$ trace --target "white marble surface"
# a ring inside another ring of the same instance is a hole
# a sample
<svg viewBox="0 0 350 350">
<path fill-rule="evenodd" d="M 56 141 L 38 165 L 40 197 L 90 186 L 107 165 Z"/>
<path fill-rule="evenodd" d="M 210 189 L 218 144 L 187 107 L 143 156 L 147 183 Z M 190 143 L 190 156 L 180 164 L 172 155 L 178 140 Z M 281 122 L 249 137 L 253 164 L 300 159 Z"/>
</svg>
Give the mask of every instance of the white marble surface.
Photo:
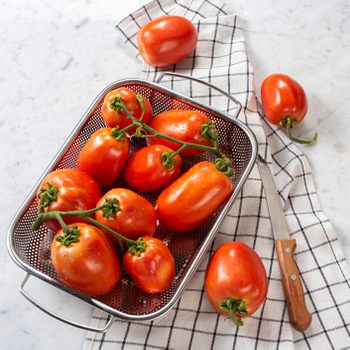
<svg viewBox="0 0 350 350">
<path fill-rule="evenodd" d="M 104 0 L 62 0 L 54 2 L 48 0 L 32 1 L 0 1 L 0 43 L 1 51 L 0 86 L 0 157 L 3 166 L 0 173 L 1 193 L 1 239 L 0 261 L 2 268 L 0 288 L 0 349 L 81 349 L 85 333 L 52 319 L 33 307 L 16 290 L 25 274 L 11 260 L 6 250 L 6 234 L 11 219 L 23 199 L 97 93 L 109 82 L 123 78 L 137 76 L 140 67 L 116 46 L 116 34 L 114 27 L 118 20 L 146 1 Z M 342 243 L 346 257 L 350 260 L 350 224 L 348 220 L 350 191 L 349 178 L 350 156 L 350 132 L 349 121 L 350 99 L 350 46 L 350 3 L 346 0 L 328 1 L 301 0 L 296 4 L 287 0 L 237 0 L 231 4 L 244 20 L 249 54 L 254 67 L 258 86 L 265 76 L 274 72 L 283 72 L 294 76 L 307 90 L 310 105 L 308 118 L 297 131 L 298 135 L 309 135 L 313 129 L 319 131 L 319 140 L 314 147 L 303 147 L 313 167 L 315 181 L 324 210 L 331 220 Z M 29 291 L 47 305 L 67 316 L 84 322 L 88 321 L 90 308 L 32 277 L 28 285 Z"/>
</svg>

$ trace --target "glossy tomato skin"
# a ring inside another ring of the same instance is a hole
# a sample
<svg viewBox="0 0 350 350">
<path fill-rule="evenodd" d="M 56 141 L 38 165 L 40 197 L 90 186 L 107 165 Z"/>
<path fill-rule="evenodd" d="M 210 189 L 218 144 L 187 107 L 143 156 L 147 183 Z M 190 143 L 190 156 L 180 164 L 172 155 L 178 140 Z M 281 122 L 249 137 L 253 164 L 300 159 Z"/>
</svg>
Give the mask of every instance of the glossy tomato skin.
<svg viewBox="0 0 350 350">
<path fill-rule="evenodd" d="M 219 247 L 212 257 L 206 269 L 205 282 L 205 292 L 210 302 L 216 311 L 221 314 L 228 315 L 228 311 L 220 309 L 220 305 L 228 298 L 239 299 L 244 301 L 248 312 L 247 316 L 254 313 L 266 299 L 268 284 L 265 268 L 260 258 L 255 251 L 245 244 L 240 242 L 227 242 Z"/>
<path fill-rule="evenodd" d="M 142 237 L 147 244 L 146 249 L 139 256 L 133 255 L 128 251 L 123 257 L 123 264 L 126 271 L 138 287 L 142 290 L 148 293 L 158 293 L 168 288 L 174 279 L 175 271 L 175 263 L 174 258 L 166 245 L 160 240 L 154 237 L 144 236 L 146 237 Z"/>
<path fill-rule="evenodd" d="M 85 210 L 94 208 L 101 195 L 99 186 L 91 176 L 82 171 L 75 169 L 62 169 L 51 172 L 47 175 L 42 182 L 37 193 L 38 198 L 41 188 L 47 188 L 49 183 L 58 189 L 57 200 L 52 202 L 44 211 L 62 211 Z M 61 227 L 56 220 L 46 220 L 45 223 L 49 228 L 55 232 Z M 84 222 L 84 219 L 73 217 L 66 217 L 64 219 L 65 223 L 69 224 L 75 222 Z M 40 212 L 40 204 L 38 204 L 38 209 Z"/>
<path fill-rule="evenodd" d="M 233 190 L 233 186 L 229 178 L 221 172 L 217 170 L 214 164 L 208 161 L 204 161 L 196 164 L 171 184 L 162 191 L 158 198 L 156 207 L 157 211 L 157 217 L 164 226 L 171 230 L 178 232 L 183 232 L 191 230 L 198 227 L 206 222 L 220 205 L 229 197 Z"/>
<path fill-rule="evenodd" d="M 177 63 L 187 57 L 195 48 L 197 41 L 197 32 L 194 26 L 190 21 L 183 17 L 177 16 L 163 16 L 153 20 L 145 25 L 139 30 L 138 37 L 138 49 L 144 61 L 148 64 L 161 67 Z"/>
<path fill-rule="evenodd" d="M 117 140 L 112 134 L 112 128 L 101 128 L 93 133 L 80 152 L 77 161 L 78 169 L 84 171 L 93 177 L 101 187 L 104 187 L 111 184 L 119 175 L 127 159 L 130 147 L 130 140 L 126 137 L 121 140 Z"/>
<path fill-rule="evenodd" d="M 273 74 L 264 79 L 261 88 L 261 95 L 264 112 L 268 120 L 272 123 L 277 125 L 282 120 L 288 117 L 294 118 L 296 122 L 302 121 L 306 114 L 308 107 L 307 97 L 303 88 L 298 82 L 286 75 L 282 74 Z"/>
<path fill-rule="evenodd" d="M 182 141 L 204 145 L 208 146 L 212 146 L 215 144 L 209 138 L 201 136 L 202 129 L 202 125 L 210 122 L 210 119 L 202 113 L 197 111 L 180 110 L 176 109 L 161 113 L 152 119 L 150 126 L 159 132 Z M 182 146 L 171 141 L 169 141 L 159 137 L 152 137 L 147 139 L 148 145 L 157 144 L 164 145 L 174 150 L 177 150 Z M 197 155 L 204 153 L 205 151 L 194 148 L 187 148 L 181 152 L 181 156 L 185 157 Z"/>
<path fill-rule="evenodd" d="M 163 188 L 168 184 L 175 180 L 180 174 L 182 162 L 181 158 L 178 154 L 174 158 L 176 162 L 171 170 L 165 167 L 162 162 L 162 154 L 165 152 L 171 153 L 175 151 L 163 145 L 152 145 L 150 146 L 144 147 L 135 152 L 128 160 L 126 165 L 124 174 L 127 182 L 130 186 L 140 191 L 151 191 Z"/>
<path fill-rule="evenodd" d="M 82 223 L 75 223 L 69 227 L 77 226 L 80 232 L 79 241 L 66 246 L 56 240 L 57 236 L 62 235 L 62 230 L 58 231 L 53 240 L 51 248 L 51 259 L 55 270 L 65 284 L 72 288 L 91 296 L 95 296 L 107 293 L 115 286 L 119 279 L 120 275 L 120 269 L 118 259 L 112 243 L 108 238 L 101 230 L 94 226 Z"/>
<path fill-rule="evenodd" d="M 105 198 L 111 199 L 115 198 L 120 209 L 116 214 L 115 217 L 107 218 L 103 217 L 102 211 L 100 210 L 95 213 L 96 219 L 98 221 L 115 231 L 130 239 L 136 239 L 143 235 L 152 236 L 155 232 L 157 224 L 157 219 L 155 209 L 150 202 L 140 195 L 128 189 L 122 188 L 116 188 L 107 192 L 98 202 L 96 206 L 104 205 L 105 201 Z M 115 239 L 112 235 L 113 240 L 115 241 Z"/>
<path fill-rule="evenodd" d="M 111 104 L 116 96 L 121 96 L 122 100 L 126 106 L 129 111 L 135 118 L 140 119 L 142 115 L 142 109 L 134 91 L 127 88 L 122 87 L 111 91 L 105 96 L 101 110 L 102 115 L 103 119 L 107 126 L 113 128 L 117 126 L 121 129 L 131 124 L 132 122 L 128 115 L 122 110 L 118 112 L 111 108 Z M 142 119 L 143 122 L 147 123 L 151 120 L 152 116 L 152 107 L 148 99 L 143 96 L 144 106 L 145 104 L 145 110 Z M 135 127 L 128 130 L 130 133 L 137 129 Z"/>
</svg>

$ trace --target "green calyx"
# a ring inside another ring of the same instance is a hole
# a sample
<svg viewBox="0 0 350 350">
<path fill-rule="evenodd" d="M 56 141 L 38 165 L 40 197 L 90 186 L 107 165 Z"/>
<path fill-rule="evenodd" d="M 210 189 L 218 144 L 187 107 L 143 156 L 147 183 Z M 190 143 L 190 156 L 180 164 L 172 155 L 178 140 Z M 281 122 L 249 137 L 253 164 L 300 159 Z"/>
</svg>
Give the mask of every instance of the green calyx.
<svg viewBox="0 0 350 350">
<path fill-rule="evenodd" d="M 142 115 L 140 119 L 141 121 L 145 111 L 145 107 L 144 98 L 141 94 L 136 93 L 135 95 L 137 100 L 139 103 L 140 107 L 142 111 Z"/>
<path fill-rule="evenodd" d="M 121 210 L 120 206 L 119 206 L 116 198 L 108 199 L 110 198 L 105 198 L 105 202 L 103 208 L 102 207 L 103 217 L 108 219 L 111 218 L 115 218 L 116 213 Z"/>
<path fill-rule="evenodd" d="M 232 163 L 230 159 L 224 156 L 223 157 L 215 159 L 215 165 L 217 169 L 218 170 L 226 175 L 226 176 L 230 177 L 234 176 L 233 175 Z"/>
<path fill-rule="evenodd" d="M 147 242 L 142 238 L 138 238 L 136 241 L 136 243 L 130 246 L 128 250 L 129 253 L 133 255 L 140 256 L 141 253 L 144 252 L 147 246 Z"/>
<path fill-rule="evenodd" d="M 222 310 L 227 310 L 229 313 L 229 318 L 238 326 L 242 326 L 243 324 L 241 317 L 247 316 L 248 314 L 247 308 L 244 301 L 239 299 L 227 298 L 220 306 L 221 311 Z"/>
<path fill-rule="evenodd" d="M 48 182 L 47 183 L 47 187 L 44 187 L 40 188 L 40 192 L 38 195 L 40 207 L 40 212 L 44 212 L 44 209 L 49 207 L 52 202 L 57 201 L 58 197 L 58 188 Z"/>
<path fill-rule="evenodd" d="M 318 133 L 315 133 L 312 139 L 310 140 L 306 140 L 300 139 L 292 135 L 292 129 L 294 125 L 298 123 L 296 119 L 290 117 L 286 117 L 279 122 L 279 124 L 281 127 L 286 128 L 288 137 L 294 142 L 301 144 L 306 144 L 310 145 L 314 143 L 317 139 L 318 137 Z"/>
<path fill-rule="evenodd" d="M 120 113 L 123 108 L 122 96 L 118 95 L 116 96 L 115 96 L 111 104 L 110 103 L 110 108 L 114 110 L 115 112 Z"/>
<path fill-rule="evenodd" d="M 117 126 L 111 130 L 111 136 L 113 136 L 117 141 L 124 140 L 125 138 L 125 134 L 124 130 L 119 130 L 119 127 Z"/>
<path fill-rule="evenodd" d="M 123 110 L 130 116 L 131 115 L 132 117 L 132 115 L 127 109 L 122 99 L 121 95 L 118 95 L 114 97 L 112 102 L 110 104 L 110 108 L 119 113 Z M 141 114 L 140 120 L 142 120 L 145 111 L 145 107 L 144 98 L 141 94 L 136 93 L 135 96 L 139 104 L 142 111 L 142 116 Z"/>
<path fill-rule="evenodd" d="M 217 131 L 214 126 L 214 123 L 215 122 L 211 121 L 208 123 L 202 124 L 201 129 L 201 136 L 204 137 L 205 137 L 212 141 L 217 141 L 218 135 L 217 136 Z"/>
<path fill-rule="evenodd" d="M 164 167 L 171 171 L 172 170 L 173 170 L 176 163 L 178 163 L 178 160 L 174 158 L 176 154 L 173 152 L 163 152 L 161 155 L 161 160 Z"/>
<path fill-rule="evenodd" d="M 71 244 L 79 241 L 80 232 L 77 226 L 72 226 L 74 227 L 67 227 L 63 229 L 63 231 L 62 235 L 57 236 L 56 239 L 59 242 L 66 247 L 67 247 Z"/>
</svg>

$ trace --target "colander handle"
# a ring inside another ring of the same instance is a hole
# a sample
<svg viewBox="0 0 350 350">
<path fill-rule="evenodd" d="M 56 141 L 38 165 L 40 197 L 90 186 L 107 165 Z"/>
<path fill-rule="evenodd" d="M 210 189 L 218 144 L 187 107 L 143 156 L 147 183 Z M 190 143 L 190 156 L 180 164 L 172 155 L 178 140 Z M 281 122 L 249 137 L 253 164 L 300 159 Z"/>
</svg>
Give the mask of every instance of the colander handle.
<svg viewBox="0 0 350 350">
<path fill-rule="evenodd" d="M 238 116 L 242 108 L 242 106 L 240 102 L 235 98 L 223 90 L 207 82 L 193 77 L 172 72 L 163 72 L 156 81 L 158 85 L 165 76 L 171 76 L 190 80 L 206 86 L 219 92 L 225 96 L 235 104 L 237 109 L 235 114 L 234 117 L 235 118 Z"/>
<path fill-rule="evenodd" d="M 42 305 L 30 296 L 27 291 L 24 290 L 24 287 L 28 280 L 31 275 L 28 272 L 26 276 L 24 279 L 19 288 L 19 292 L 31 303 L 42 311 L 54 318 L 60 321 L 75 327 L 89 331 L 95 332 L 98 333 L 103 333 L 107 331 L 111 326 L 115 318 L 116 317 L 111 317 L 107 324 L 106 324 L 104 328 L 99 328 L 93 327 L 75 322 L 64 318 L 53 312 L 47 309 Z"/>
</svg>

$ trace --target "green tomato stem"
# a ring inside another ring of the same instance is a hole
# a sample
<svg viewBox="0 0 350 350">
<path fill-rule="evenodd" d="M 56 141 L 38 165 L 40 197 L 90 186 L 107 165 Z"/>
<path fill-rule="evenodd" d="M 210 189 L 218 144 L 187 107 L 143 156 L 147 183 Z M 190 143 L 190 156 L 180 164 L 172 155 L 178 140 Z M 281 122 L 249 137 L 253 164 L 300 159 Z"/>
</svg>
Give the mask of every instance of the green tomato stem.
<svg viewBox="0 0 350 350">
<path fill-rule="evenodd" d="M 57 201 L 58 195 L 58 188 L 50 183 L 48 181 L 47 183 L 47 187 L 43 188 L 45 187 L 40 188 L 40 193 L 38 194 L 39 204 L 39 210 L 40 212 L 44 212 L 45 208 L 48 208 L 52 202 Z"/>
<path fill-rule="evenodd" d="M 242 326 L 243 324 L 241 317 L 249 315 L 248 314 L 247 308 L 244 301 L 240 299 L 236 299 L 228 297 L 220 306 L 220 309 L 228 311 L 229 315 L 229 318 L 238 326 Z"/>
<path fill-rule="evenodd" d="M 200 149 L 214 154 L 219 157 L 223 157 L 223 156 L 220 150 L 216 147 L 212 147 L 198 144 L 185 142 L 164 134 L 160 133 L 145 123 L 138 119 L 133 116 L 127 108 L 123 101 L 121 100 L 115 103 L 123 109 L 133 122 L 133 125 L 139 126 L 153 134 L 152 136 L 158 136 L 167 140 L 178 144 L 182 146 L 184 145 L 188 148 L 190 148 L 188 147 Z"/>
<path fill-rule="evenodd" d="M 214 127 L 213 129 L 214 123 L 213 121 L 208 122 L 210 123 L 206 123 L 202 124 L 201 136 L 204 137 L 205 137 L 212 141 L 217 141 L 217 131 Z"/>
<path fill-rule="evenodd" d="M 79 241 L 80 233 L 80 232 L 77 226 L 74 226 L 70 228 L 69 229 L 68 225 L 66 229 L 63 229 L 63 233 L 60 235 L 56 237 L 56 240 L 62 244 L 63 246 L 68 247 L 70 244 L 75 243 Z M 60 217 L 60 215 L 57 216 Z"/>
<path fill-rule="evenodd" d="M 141 237 L 142 238 L 138 238 L 136 242 L 138 244 L 129 247 L 128 250 L 129 253 L 133 255 L 140 256 L 141 253 L 144 252 L 147 246 L 147 242 Z"/>
<path fill-rule="evenodd" d="M 178 162 L 177 160 L 171 157 L 171 156 L 173 152 L 163 152 L 161 155 L 161 161 L 163 166 L 167 169 L 171 171 L 174 169 L 174 165 Z"/>
<path fill-rule="evenodd" d="M 131 125 L 129 125 L 120 130 L 119 130 L 118 126 L 114 128 L 111 130 L 111 134 L 117 141 L 124 140 L 125 138 L 125 132 L 134 126 L 132 123 Z"/>
<path fill-rule="evenodd" d="M 67 225 L 65 223 L 61 215 L 57 212 L 55 213 L 55 217 L 60 224 L 64 232 L 68 231 L 69 229 Z"/>
<path fill-rule="evenodd" d="M 182 141 L 167 135 L 160 133 L 146 124 L 141 122 L 141 123 L 136 119 L 135 123 L 137 124 L 146 130 L 152 133 L 153 135 L 158 136 L 169 141 L 176 143 L 182 146 L 186 146 L 186 148 L 194 148 L 206 151 L 215 155 L 220 158 L 224 156 L 218 148 L 203 145 Z M 143 125 L 140 124 L 142 123 Z"/>
<path fill-rule="evenodd" d="M 119 233 L 111 229 L 105 225 L 94 219 L 88 216 L 83 218 L 85 219 L 91 223 L 110 233 L 120 241 L 124 241 L 129 247 L 132 246 L 137 245 L 137 243 L 136 241 L 125 237 Z"/>
<path fill-rule="evenodd" d="M 215 161 L 216 168 L 227 176 L 229 177 L 233 176 L 233 172 L 231 162 L 226 156 L 224 156 L 219 147 L 219 143 L 217 137 L 217 133 L 211 131 L 212 124 L 206 124 L 203 128 L 203 132 L 214 141 L 214 147 L 182 141 L 167 135 L 158 132 L 147 124 L 136 118 L 132 115 L 122 100 L 123 99 L 119 96 L 114 99 L 110 107 L 116 110 L 123 110 L 129 116 L 132 121 L 132 125 L 138 126 L 136 132 L 130 137 L 138 137 L 142 138 L 153 137 L 160 137 L 164 139 L 175 143 L 181 145 L 180 149 L 170 155 L 162 156 L 163 165 L 170 169 L 174 165 L 170 163 L 174 157 L 186 148 L 196 148 L 213 154 L 217 157 Z M 150 136 L 147 132 L 151 132 Z"/>
<path fill-rule="evenodd" d="M 164 167 L 171 171 L 172 169 L 173 171 L 174 166 L 178 161 L 174 158 L 189 146 L 185 145 L 187 144 L 183 144 L 177 151 L 171 152 L 163 152 L 161 155 L 161 160 Z"/>
<path fill-rule="evenodd" d="M 189 147 L 188 146 L 187 144 L 183 144 L 178 150 L 170 153 L 169 159 L 173 159 L 178 155 L 185 149 Z"/>
<path fill-rule="evenodd" d="M 38 217 L 34 222 L 32 226 L 32 230 L 34 231 L 38 229 L 43 221 L 50 219 L 57 219 L 61 226 L 63 231 L 68 230 L 68 226 L 65 223 L 62 217 L 67 216 L 80 217 L 110 233 L 114 236 L 121 241 L 125 241 L 128 246 L 137 245 L 136 241 L 125 237 L 119 233 L 111 229 L 105 225 L 90 217 L 89 215 L 99 210 L 102 210 L 108 207 L 109 203 L 107 203 L 92 209 L 81 211 L 56 211 L 40 213 Z"/>
<path fill-rule="evenodd" d="M 139 103 L 140 107 L 142 111 L 142 113 L 140 119 L 141 120 L 143 119 L 145 112 L 145 108 L 144 97 L 140 94 L 136 93 L 135 95 L 137 100 Z"/>
<path fill-rule="evenodd" d="M 312 144 L 316 141 L 318 137 L 318 133 L 316 132 L 311 140 L 306 140 L 300 139 L 292 135 L 292 128 L 296 121 L 292 118 L 290 117 L 288 117 L 279 123 L 284 127 L 286 127 L 288 137 L 293 141 L 300 144 L 307 144 L 311 145 Z"/>
<path fill-rule="evenodd" d="M 226 157 L 222 157 L 224 158 L 217 158 L 215 161 L 215 163 L 216 169 L 225 174 L 226 176 L 230 177 L 234 176 L 233 175 L 232 163 L 230 159 Z"/>
</svg>

